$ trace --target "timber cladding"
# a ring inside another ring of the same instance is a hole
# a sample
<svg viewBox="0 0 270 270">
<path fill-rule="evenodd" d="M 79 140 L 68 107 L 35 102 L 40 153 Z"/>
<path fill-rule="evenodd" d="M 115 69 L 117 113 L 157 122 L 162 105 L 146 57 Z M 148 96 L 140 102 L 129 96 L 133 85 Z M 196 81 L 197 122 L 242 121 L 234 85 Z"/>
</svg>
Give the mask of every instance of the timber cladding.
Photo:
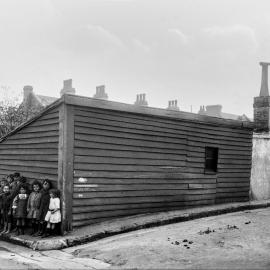
<svg viewBox="0 0 270 270">
<path fill-rule="evenodd" d="M 81 226 L 123 216 L 150 212 L 170 210 L 199 205 L 249 200 L 252 141 L 252 130 L 221 125 L 215 125 L 203 122 L 174 119 L 152 115 L 79 106 L 74 106 L 74 176 L 73 199 L 73 226 Z M 205 147 L 213 147 L 218 149 L 217 173 L 205 173 Z"/>
<path fill-rule="evenodd" d="M 52 183 L 57 187 L 58 173 L 58 162 L 59 118 L 59 108 L 54 108 L 48 110 L 45 114 L 41 115 L 37 120 L 30 123 L 2 140 L 0 144 L 0 178 L 15 172 L 19 172 L 31 181 L 36 180 L 42 180 L 46 178 L 52 181 Z"/>
<path fill-rule="evenodd" d="M 150 212 L 156 212 L 217 203 L 249 200 L 250 174 L 251 169 L 253 124 L 232 120 L 228 120 L 188 113 L 137 106 L 70 95 L 65 95 L 37 117 L 0 140 L 0 177 L 18 171 L 31 180 L 49 178 L 62 191 L 62 229 L 66 230 L 119 217 Z"/>
</svg>

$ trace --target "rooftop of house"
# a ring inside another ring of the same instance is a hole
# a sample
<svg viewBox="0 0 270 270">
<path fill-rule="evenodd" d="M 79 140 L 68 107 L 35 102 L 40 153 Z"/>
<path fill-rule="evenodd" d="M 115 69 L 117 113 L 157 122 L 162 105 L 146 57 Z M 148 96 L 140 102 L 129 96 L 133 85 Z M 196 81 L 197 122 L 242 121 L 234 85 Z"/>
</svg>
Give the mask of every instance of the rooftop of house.
<svg viewBox="0 0 270 270">
<path fill-rule="evenodd" d="M 51 104 L 59 98 L 47 96 L 41 95 L 35 95 L 37 99 L 40 103 L 42 106 L 46 107 Z"/>
<path fill-rule="evenodd" d="M 220 118 L 236 120 L 245 121 L 251 121 L 245 114 L 241 115 L 239 115 L 228 113 L 222 112 L 222 105 L 218 104 L 216 105 L 214 105 L 200 106 L 200 111 L 199 109 L 198 114 L 202 115 L 206 115 L 214 117 L 218 117 Z"/>
</svg>

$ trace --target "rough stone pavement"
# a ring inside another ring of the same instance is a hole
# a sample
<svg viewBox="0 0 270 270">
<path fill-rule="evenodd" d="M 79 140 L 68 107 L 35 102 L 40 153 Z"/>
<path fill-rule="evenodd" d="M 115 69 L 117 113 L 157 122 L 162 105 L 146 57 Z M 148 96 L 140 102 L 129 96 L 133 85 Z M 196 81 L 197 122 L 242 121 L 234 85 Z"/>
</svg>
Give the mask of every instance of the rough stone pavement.
<svg viewBox="0 0 270 270">
<path fill-rule="evenodd" d="M 213 205 L 186 209 L 155 213 L 150 213 L 115 219 L 97 224 L 82 227 L 71 232 L 66 235 L 57 237 L 49 238 L 45 240 L 40 238 L 35 238 L 25 235 L 17 237 L 11 234 L 6 236 L 1 236 L 0 240 L 8 241 L 29 247 L 34 250 L 52 250 L 61 249 L 95 241 L 99 239 L 114 235 L 146 228 L 164 225 L 179 222 L 205 217 L 246 210 L 270 207 L 270 200 L 266 200 L 264 201 L 256 201 L 233 203 Z"/>
</svg>

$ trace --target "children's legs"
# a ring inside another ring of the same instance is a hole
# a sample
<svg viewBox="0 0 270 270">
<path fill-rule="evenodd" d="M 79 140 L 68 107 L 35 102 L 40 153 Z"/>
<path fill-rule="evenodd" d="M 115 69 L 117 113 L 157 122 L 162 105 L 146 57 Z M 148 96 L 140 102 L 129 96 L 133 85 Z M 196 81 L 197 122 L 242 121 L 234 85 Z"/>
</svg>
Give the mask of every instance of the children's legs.
<svg viewBox="0 0 270 270">
<path fill-rule="evenodd" d="M 11 214 L 8 214 L 7 219 L 7 229 L 6 233 L 10 233 L 11 232 L 12 222 L 12 218 Z"/>
<path fill-rule="evenodd" d="M 5 233 L 7 230 L 7 223 L 8 222 L 4 221 L 4 227 L 1 233 Z"/>
<path fill-rule="evenodd" d="M 27 219 L 23 218 L 21 220 L 21 234 L 24 234 L 24 230 L 26 225 L 26 220 Z"/>
<path fill-rule="evenodd" d="M 42 238 L 44 238 L 50 236 L 51 232 L 51 223 L 49 222 L 47 222 L 47 224 L 45 232 L 42 236 Z"/>
<path fill-rule="evenodd" d="M 17 218 L 16 224 L 17 230 L 17 235 L 23 234 L 22 233 L 22 228 L 21 230 L 22 224 L 22 218 Z"/>
<path fill-rule="evenodd" d="M 36 224 L 35 223 L 35 219 L 31 219 L 29 223 L 30 223 L 31 228 L 30 233 L 30 235 L 33 235 L 35 232 L 35 228 Z"/>
</svg>

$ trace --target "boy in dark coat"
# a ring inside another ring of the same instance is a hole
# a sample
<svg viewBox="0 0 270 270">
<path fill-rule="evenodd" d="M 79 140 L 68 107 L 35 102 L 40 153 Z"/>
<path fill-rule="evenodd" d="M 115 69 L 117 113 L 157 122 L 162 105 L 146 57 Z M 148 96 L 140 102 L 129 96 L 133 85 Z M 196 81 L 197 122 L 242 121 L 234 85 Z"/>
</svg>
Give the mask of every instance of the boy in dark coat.
<svg viewBox="0 0 270 270">
<path fill-rule="evenodd" d="M 49 208 L 50 198 L 49 190 L 51 189 L 51 182 L 47 179 L 45 179 L 42 184 L 41 197 L 40 202 L 40 206 L 37 218 L 38 224 L 38 233 L 33 235 L 36 236 L 40 236 L 44 234 L 45 234 L 47 222 L 45 221 L 45 217 L 47 213 Z"/>
<path fill-rule="evenodd" d="M 0 233 L 10 233 L 11 229 L 12 216 L 11 215 L 12 198 L 10 193 L 10 189 L 9 185 L 5 185 L 3 188 L 3 192 L 5 192 L 1 195 L 2 205 L 2 210 L 4 226 L 4 230 Z"/>
</svg>

